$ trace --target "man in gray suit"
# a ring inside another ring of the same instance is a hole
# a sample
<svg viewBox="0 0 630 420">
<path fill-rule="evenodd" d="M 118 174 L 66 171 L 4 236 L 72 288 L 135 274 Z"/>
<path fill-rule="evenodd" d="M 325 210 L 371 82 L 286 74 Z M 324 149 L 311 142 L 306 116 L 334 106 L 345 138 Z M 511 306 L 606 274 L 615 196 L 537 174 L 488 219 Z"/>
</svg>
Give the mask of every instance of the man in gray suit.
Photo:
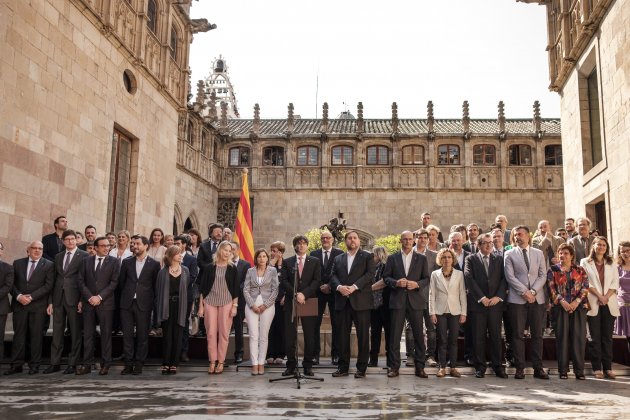
<svg viewBox="0 0 630 420">
<path fill-rule="evenodd" d="M 545 295 L 546 280 L 545 261 L 542 251 L 530 246 L 530 232 L 528 226 L 520 225 L 515 228 L 514 238 L 517 246 L 505 253 L 504 262 L 504 270 L 509 289 L 508 297 L 510 316 L 513 329 L 513 348 L 516 371 L 514 379 L 524 379 L 525 348 L 524 341 L 524 330 L 528 324 L 530 327 L 531 339 L 532 361 L 534 369 L 534 377 L 542 379 L 550 379 L 542 364 L 544 319 L 546 310 Z"/>
<path fill-rule="evenodd" d="M 79 310 L 80 293 L 77 280 L 79 271 L 83 265 L 83 260 L 89 256 L 87 252 L 78 249 L 75 230 L 65 230 L 62 235 L 65 251 L 57 254 L 55 258 L 55 280 L 52 292 L 50 295 L 47 313 L 53 316 L 53 334 L 51 346 L 51 357 L 50 366 L 43 372 L 47 374 L 59 371 L 64 344 L 64 332 L 67 320 L 71 336 L 71 347 L 68 357 L 68 365 L 63 374 L 74 374 L 81 347 L 81 324 Z"/>
<path fill-rule="evenodd" d="M 588 257 L 590 253 L 590 249 L 594 238 L 590 236 L 591 220 L 585 217 L 577 218 L 577 229 L 578 233 L 568 241 L 569 245 L 573 246 L 575 253 L 575 263 L 579 265 L 581 259 Z"/>
</svg>

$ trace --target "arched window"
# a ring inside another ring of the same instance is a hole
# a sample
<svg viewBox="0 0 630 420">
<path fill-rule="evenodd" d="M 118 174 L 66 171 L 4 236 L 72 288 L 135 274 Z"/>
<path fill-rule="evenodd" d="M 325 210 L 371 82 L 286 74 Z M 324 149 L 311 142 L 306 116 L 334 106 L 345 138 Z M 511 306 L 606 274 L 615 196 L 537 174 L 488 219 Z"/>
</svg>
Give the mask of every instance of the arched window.
<svg viewBox="0 0 630 420">
<path fill-rule="evenodd" d="M 480 166 L 491 166 L 496 165 L 496 150 L 495 145 L 483 144 L 473 146 L 473 165 Z"/>
<path fill-rule="evenodd" d="M 551 145 L 545 146 L 545 166 L 561 166 L 563 162 L 562 157 L 562 149 L 561 145 L 557 144 L 555 145 Z"/>
<path fill-rule="evenodd" d="M 262 166 L 284 166 L 284 148 L 277 146 L 271 146 L 263 148 L 263 157 Z"/>
<path fill-rule="evenodd" d="M 187 134 L 186 141 L 191 145 L 193 144 L 193 140 L 194 136 L 193 137 L 194 131 L 194 127 L 192 121 L 189 121 L 188 123 L 187 130 Z"/>
<path fill-rule="evenodd" d="M 518 144 L 516 145 L 511 145 L 509 148 L 509 165 L 514 166 L 532 166 L 532 161 L 531 146 L 522 144 Z"/>
<path fill-rule="evenodd" d="M 170 41 L 170 54 L 172 59 L 176 61 L 177 61 L 178 51 L 178 36 L 177 31 L 174 26 L 171 28 Z"/>
<path fill-rule="evenodd" d="M 216 161 L 218 156 L 218 151 L 219 145 L 217 141 L 214 141 L 213 145 L 212 158 L 212 159 Z"/>
<path fill-rule="evenodd" d="M 367 162 L 366 160 L 367 165 L 385 165 L 389 164 L 389 149 L 385 146 L 368 146 L 367 149 Z"/>
<path fill-rule="evenodd" d="M 245 147 L 234 147 L 229 150 L 229 166 L 249 166 L 250 159 L 250 155 L 249 148 Z"/>
<path fill-rule="evenodd" d="M 153 34 L 157 34 L 157 5 L 155 0 L 148 0 L 147 17 L 147 27 Z"/>
<path fill-rule="evenodd" d="M 402 165 L 422 165 L 425 163 L 424 152 L 424 147 L 417 145 L 410 145 L 402 148 Z"/>
<path fill-rule="evenodd" d="M 349 146 L 336 146 L 332 148 L 331 161 L 331 165 L 353 165 L 353 147 Z"/>
<path fill-rule="evenodd" d="M 200 149 L 202 154 L 205 154 L 207 147 L 207 132 L 204 130 L 202 130 L 201 140 Z"/>
<path fill-rule="evenodd" d="M 451 144 L 446 144 L 438 146 L 438 165 L 460 165 L 460 151 L 459 146 Z"/>
<path fill-rule="evenodd" d="M 318 153 L 319 151 L 317 147 L 313 146 L 302 146 L 297 149 L 297 166 L 318 166 Z"/>
</svg>

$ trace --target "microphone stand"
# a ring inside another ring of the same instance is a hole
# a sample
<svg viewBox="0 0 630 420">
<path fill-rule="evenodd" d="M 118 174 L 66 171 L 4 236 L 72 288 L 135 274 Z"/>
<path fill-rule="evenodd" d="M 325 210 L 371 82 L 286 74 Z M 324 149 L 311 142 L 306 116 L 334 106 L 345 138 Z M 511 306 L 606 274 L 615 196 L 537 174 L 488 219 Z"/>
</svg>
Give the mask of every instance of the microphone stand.
<svg viewBox="0 0 630 420">
<path fill-rule="evenodd" d="M 299 365 L 298 350 L 298 332 L 300 324 L 300 318 L 298 315 L 297 299 L 298 279 L 298 266 L 297 268 L 298 259 L 296 254 L 296 262 L 294 268 L 293 289 L 292 310 L 291 319 L 294 324 L 295 350 L 294 356 L 296 363 L 295 370 L 295 374 L 291 376 L 269 379 L 270 384 L 271 383 L 279 381 L 296 379 L 297 389 L 301 389 L 301 381 L 312 380 L 323 382 L 325 378 L 308 377 L 301 373 Z"/>
</svg>

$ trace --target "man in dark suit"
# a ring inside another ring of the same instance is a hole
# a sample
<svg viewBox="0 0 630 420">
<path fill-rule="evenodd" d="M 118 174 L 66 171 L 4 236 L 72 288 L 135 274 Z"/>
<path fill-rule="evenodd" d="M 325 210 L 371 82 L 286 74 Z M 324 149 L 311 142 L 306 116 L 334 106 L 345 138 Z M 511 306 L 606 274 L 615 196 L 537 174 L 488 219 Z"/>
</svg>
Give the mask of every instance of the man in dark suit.
<svg viewBox="0 0 630 420">
<path fill-rule="evenodd" d="M 2 261 L 0 261 L 0 363 L 2 363 L 4 358 L 4 339 L 7 316 L 10 311 L 10 306 L 9 295 L 13 287 L 14 279 L 14 271 L 12 265 Z M 0 259 L 3 255 L 4 251 L 4 245 L 0 242 Z"/>
<path fill-rule="evenodd" d="M 84 230 L 85 242 L 77 247 L 82 250 L 87 252 L 87 249 L 88 243 L 93 243 L 96 238 L 97 234 L 96 229 L 93 225 L 87 225 Z"/>
<path fill-rule="evenodd" d="M 428 365 L 432 367 L 437 366 L 436 357 L 437 340 L 436 331 L 436 327 L 431 320 L 428 307 L 429 295 L 429 287 L 420 289 L 425 303 L 423 311 L 423 319 L 427 337 L 425 366 Z M 432 272 L 438 268 L 436 259 L 437 257 L 437 252 L 428 249 L 429 233 L 422 228 L 415 232 L 416 236 L 416 246 L 414 249 L 415 252 L 425 256 L 427 260 L 429 276 L 429 281 Z M 408 355 L 413 353 L 414 346 L 413 341 L 413 333 L 408 329 L 405 333 L 407 352 Z"/>
<path fill-rule="evenodd" d="M 322 248 L 313 251 L 309 254 L 320 261 L 321 280 L 321 284 L 317 292 L 318 302 L 318 315 L 315 327 L 315 344 L 313 364 L 318 366 L 321 349 L 320 339 L 323 316 L 327 305 L 329 313 L 332 332 L 331 351 L 332 365 L 338 364 L 339 357 L 338 342 L 338 328 L 334 303 L 335 295 L 330 285 L 332 265 L 335 258 L 343 253 L 342 250 L 333 247 L 333 235 L 328 231 L 322 231 L 320 237 Z"/>
<path fill-rule="evenodd" d="M 423 310 L 426 304 L 422 290 L 428 286 L 430 280 L 428 263 L 425 256 L 413 251 L 414 241 L 412 231 L 403 231 L 400 236 L 401 250 L 389 256 L 383 274 L 384 281 L 390 289 L 389 305 L 391 312 L 390 316 L 391 322 L 391 339 L 388 365 L 391 366 L 387 377 L 395 377 L 399 376 L 400 360 L 400 342 L 406 318 L 408 319 L 412 329 L 414 340 L 414 355 L 415 375 L 424 378 L 428 377 L 424 370 L 426 357 L 423 327 Z"/>
<path fill-rule="evenodd" d="M 22 372 L 22 366 L 25 360 L 25 351 L 27 332 L 29 333 L 31 360 L 28 374 L 38 374 L 41 360 L 45 316 L 48 297 L 54 283 L 54 264 L 43 257 L 43 243 L 36 241 L 30 243 L 27 249 L 28 258 L 16 259 L 13 264 L 14 272 L 14 282 L 12 292 L 13 299 L 12 303 L 14 336 L 13 340 L 11 368 L 3 374 L 8 375 Z"/>
<path fill-rule="evenodd" d="M 51 347 L 51 357 L 50 366 L 43 372 L 47 374 L 59 371 L 64 344 L 64 334 L 66 322 L 70 330 L 71 340 L 71 347 L 68 357 L 68 364 L 63 374 L 74 374 L 81 347 L 81 323 L 79 311 L 80 292 L 78 286 L 78 273 L 82 268 L 84 259 L 88 256 L 87 252 L 82 251 L 77 247 L 76 234 L 73 230 L 65 230 L 62 235 L 65 251 L 58 254 L 55 258 L 55 279 L 54 286 L 49 298 L 48 313 L 53 315 L 53 333 Z"/>
<path fill-rule="evenodd" d="M 348 251 L 335 258 L 332 270 L 331 287 L 335 293 L 335 309 L 337 313 L 339 332 L 338 339 L 340 355 L 338 369 L 333 373 L 333 377 L 348 376 L 350 357 L 350 337 L 353 321 L 356 331 L 358 348 L 357 371 L 354 378 L 364 378 L 368 364 L 369 352 L 369 338 L 370 312 L 373 306 L 373 299 L 371 287 L 375 271 L 375 264 L 371 254 L 360 249 L 360 240 L 357 232 L 351 230 L 346 232 L 344 239 Z"/>
<path fill-rule="evenodd" d="M 235 350 L 234 357 L 237 364 L 242 363 L 244 354 L 243 345 L 243 321 L 245 317 L 245 307 L 246 303 L 243 294 L 243 290 L 246 274 L 251 267 L 250 263 L 240 258 L 240 245 L 236 242 L 231 242 L 232 247 L 233 261 L 237 269 L 237 277 L 239 284 L 239 295 L 237 313 L 233 320 L 235 340 Z"/>
<path fill-rule="evenodd" d="M 482 379 L 485 375 L 486 367 L 486 336 L 489 335 L 490 339 L 488 346 L 490 348 L 492 367 L 497 377 L 508 378 L 501 364 L 501 325 L 506 295 L 507 285 L 504 274 L 503 263 L 503 257 L 492 255 L 493 243 L 491 234 L 486 233 L 479 236 L 477 242 L 478 252 L 470 255 L 466 258 L 464 272 L 468 301 L 468 308 L 473 334 L 473 357 L 476 371 L 475 376 Z"/>
<path fill-rule="evenodd" d="M 463 272 L 465 260 L 471 253 L 463 249 L 464 238 L 462 233 L 458 231 L 450 232 L 449 239 L 449 247 L 455 254 L 455 259 L 453 268 Z M 474 364 L 473 357 L 473 337 L 472 326 L 470 322 L 460 325 L 460 337 L 463 331 L 463 333 L 465 340 L 465 345 L 464 358 L 468 366 L 472 366 Z"/>
<path fill-rule="evenodd" d="M 214 223 L 209 225 L 208 231 L 209 235 L 209 239 L 205 241 L 200 245 L 197 257 L 197 262 L 200 270 L 203 270 L 203 267 L 211 263 L 213 254 L 215 253 L 223 237 L 223 225 L 216 223 Z"/>
<path fill-rule="evenodd" d="M 64 250 L 64 245 L 62 239 L 62 234 L 67 228 L 68 222 L 65 216 L 59 216 L 54 221 L 55 232 L 49 234 L 42 237 L 43 251 L 43 257 L 53 263 L 56 255 Z"/>
<path fill-rule="evenodd" d="M 464 250 L 470 253 L 475 253 L 478 251 L 477 246 L 477 238 L 479 237 L 480 231 L 479 226 L 475 223 L 471 223 L 467 225 L 466 230 L 468 239 L 463 245 Z"/>
<path fill-rule="evenodd" d="M 84 356 L 83 365 L 75 371 L 77 375 L 89 374 L 94 360 L 94 349 L 95 322 L 97 317 L 100 327 L 101 353 L 102 361 L 99 375 L 107 375 L 112 361 L 112 330 L 114 306 L 114 293 L 119 282 L 120 265 L 117 259 L 108 255 L 110 245 L 106 237 L 100 237 L 95 240 L 96 255 L 84 259 L 83 267 L 79 272 L 78 279 L 79 289 L 83 298 L 82 302 L 84 325 Z"/>
<path fill-rule="evenodd" d="M 581 260 L 589 256 L 591 249 L 594 237 L 590 236 L 591 220 L 585 217 L 581 217 L 577 219 L 577 234 L 568 241 L 569 245 L 573 246 L 575 253 L 575 263 L 579 265 Z"/>
<path fill-rule="evenodd" d="M 138 375 L 142 373 L 143 365 L 148 353 L 148 341 L 150 325 L 150 318 L 154 299 L 156 278 L 161 268 L 160 263 L 148 256 L 147 252 L 149 244 L 148 238 L 144 236 L 135 236 L 132 240 L 135 258 L 128 258 L 122 261 L 119 278 L 119 284 L 121 292 L 120 306 L 123 335 L 123 358 L 125 366 L 121 373 L 123 375 Z M 135 331 L 136 345 L 134 350 L 134 325 Z"/>
<path fill-rule="evenodd" d="M 187 252 L 190 250 L 191 242 L 191 237 L 187 233 L 174 237 L 174 245 L 180 247 L 180 251 L 182 256 L 182 262 L 181 264 L 187 267 L 189 271 L 189 284 L 187 290 L 188 315 L 191 311 L 193 306 L 193 284 L 196 284 L 198 278 L 199 270 L 196 258 Z M 182 336 L 181 356 L 180 357 L 181 361 L 185 362 L 189 361 L 188 351 L 189 347 L 189 334 L 190 316 L 187 316 Z M 200 318 L 200 325 L 204 319 Z"/>
<path fill-rule="evenodd" d="M 296 374 L 297 360 L 296 356 L 297 336 L 297 306 L 305 304 L 307 299 L 315 298 L 321 282 L 321 269 L 319 260 L 314 257 L 305 255 L 308 249 L 308 240 L 305 236 L 299 235 L 294 237 L 292 242 L 296 255 L 285 260 L 283 265 L 282 286 L 285 291 L 284 318 L 287 355 L 286 369 L 282 376 L 291 376 Z M 302 326 L 304 342 L 304 357 L 302 363 L 305 376 L 314 376 L 312 369 L 315 345 L 315 332 L 317 316 L 304 316 L 299 318 Z M 297 305 L 294 309 L 294 298 Z"/>
</svg>

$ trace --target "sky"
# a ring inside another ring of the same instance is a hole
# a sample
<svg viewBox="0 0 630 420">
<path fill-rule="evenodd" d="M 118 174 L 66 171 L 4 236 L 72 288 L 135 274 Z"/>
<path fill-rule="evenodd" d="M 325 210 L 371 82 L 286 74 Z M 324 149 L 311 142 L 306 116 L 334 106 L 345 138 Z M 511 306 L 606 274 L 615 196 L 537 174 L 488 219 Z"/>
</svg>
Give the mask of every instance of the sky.
<svg viewBox="0 0 630 420">
<path fill-rule="evenodd" d="M 365 118 L 391 118 L 391 102 L 397 102 L 399 118 L 426 118 L 426 104 L 433 100 L 435 118 L 461 118 L 463 100 L 470 101 L 470 118 L 497 118 L 497 102 L 504 101 L 506 118 L 532 118 L 534 100 L 540 100 L 542 117 L 551 118 L 560 116 L 559 95 L 549 91 L 546 20 L 545 7 L 508 0 L 336 0 L 235 0 L 225 1 L 199 0 L 192 3 L 191 18 L 206 18 L 218 29 L 194 35 L 190 56 L 193 92 L 197 81 L 208 76 L 215 59 L 222 55 L 227 65 L 242 118 L 252 118 L 254 103 L 260 104 L 261 118 L 286 118 L 288 103 L 293 102 L 296 115 L 306 118 L 321 117 L 322 102 L 328 102 L 330 119 L 346 109 L 356 116 L 357 102 L 363 102 Z"/>
</svg>

